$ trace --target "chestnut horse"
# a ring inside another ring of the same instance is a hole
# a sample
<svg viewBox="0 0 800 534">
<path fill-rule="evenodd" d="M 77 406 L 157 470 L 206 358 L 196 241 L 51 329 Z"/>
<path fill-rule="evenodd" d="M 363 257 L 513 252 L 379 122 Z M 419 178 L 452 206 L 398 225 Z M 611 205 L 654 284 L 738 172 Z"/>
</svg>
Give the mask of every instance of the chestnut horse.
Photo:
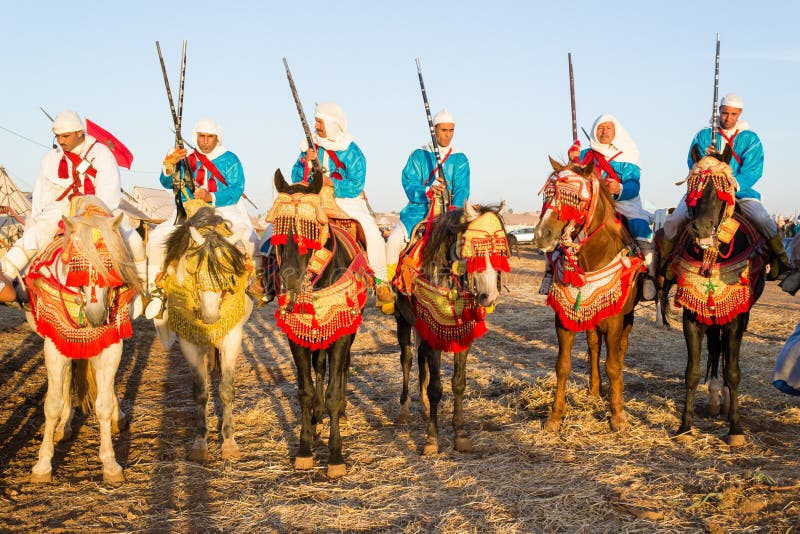
<svg viewBox="0 0 800 534">
<path fill-rule="evenodd" d="M 554 269 L 554 281 L 547 298 L 547 303 L 556 310 L 555 323 L 559 346 L 556 368 L 557 383 L 554 401 L 544 429 L 556 432 L 560 427 L 565 409 L 566 382 L 571 370 L 571 352 L 576 331 L 586 331 L 589 353 L 590 375 L 589 391 L 593 396 L 600 396 L 599 355 L 604 338 L 607 349 L 605 368 L 610 384 L 610 425 L 613 430 L 623 430 L 629 426 L 624 410 L 623 391 L 623 364 L 634 319 L 634 308 L 638 297 L 637 280 L 642 268 L 642 258 L 630 255 L 629 239 L 615 213 L 614 203 L 609 192 L 593 172 L 593 164 L 583 167 L 573 164 L 562 165 L 550 158 L 553 171 L 543 188 L 544 202 L 540 219 L 535 229 L 535 245 L 545 252 L 553 252 L 559 245 L 559 251 L 549 255 Z"/>
</svg>

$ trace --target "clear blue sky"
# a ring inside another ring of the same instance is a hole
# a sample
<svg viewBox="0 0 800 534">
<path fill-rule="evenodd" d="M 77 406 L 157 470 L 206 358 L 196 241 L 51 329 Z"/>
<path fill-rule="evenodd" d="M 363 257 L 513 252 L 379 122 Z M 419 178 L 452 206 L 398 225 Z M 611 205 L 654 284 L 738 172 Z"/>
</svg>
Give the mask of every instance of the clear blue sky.
<svg viewBox="0 0 800 534">
<path fill-rule="evenodd" d="M 614 113 L 635 139 L 642 153 L 642 196 L 660 208 L 676 204 L 683 191 L 673 183 L 685 176 L 687 146 L 694 133 L 708 121 L 711 112 L 715 33 L 722 38 L 720 93 L 737 92 L 746 100 L 743 117 L 761 137 L 766 153 L 765 174 L 757 186 L 769 211 L 794 215 L 799 210 L 796 155 L 797 111 L 793 105 L 800 82 L 800 40 L 796 27 L 800 7 L 791 2 L 473 2 L 216 2 L 85 2 L 78 3 L 18 2 L 3 7 L 0 106 L 0 125 L 49 146 L 52 136 L 39 105 L 53 113 L 71 108 L 116 134 L 135 154 L 132 172 L 123 171 L 123 187 L 129 190 L 135 185 L 158 187 L 157 173 L 164 154 L 172 144 L 171 119 L 154 43 L 160 40 L 173 86 L 177 87 L 181 42 L 188 39 L 188 61 L 184 107 L 185 137 L 198 118 L 214 116 L 225 130 L 225 145 L 241 157 L 247 178 L 246 191 L 263 212 L 270 203 L 273 171 L 279 167 L 287 174 L 296 157 L 302 133 L 280 59 L 287 56 L 307 114 L 312 115 L 315 101 L 337 101 L 347 113 L 351 130 L 368 160 L 366 192 L 377 211 L 399 210 L 406 203 L 399 176 L 410 151 L 429 140 L 413 58 L 420 57 L 432 110 L 447 107 L 457 118 L 455 142 L 469 157 L 472 170 L 472 202 L 505 201 L 516 211 L 538 210 L 542 203 L 537 194 L 548 172 L 548 154 L 564 159 L 571 138 L 566 52 L 573 52 L 579 124 L 588 130 L 599 113 Z M 0 162 L 23 189 L 31 189 L 45 149 L 0 129 Z"/>
</svg>

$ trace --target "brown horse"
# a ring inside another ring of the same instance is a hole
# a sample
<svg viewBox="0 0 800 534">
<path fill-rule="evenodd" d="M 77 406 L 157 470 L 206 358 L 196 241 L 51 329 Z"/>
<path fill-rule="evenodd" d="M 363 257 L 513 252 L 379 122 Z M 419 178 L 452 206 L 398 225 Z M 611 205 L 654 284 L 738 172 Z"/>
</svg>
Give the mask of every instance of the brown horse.
<svg viewBox="0 0 800 534">
<path fill-rule="evenodd" d="M 629 255 L 630 249 L 623 226 L 616 216 L 612 196 L 593 172 L 593 166 L 563 165 L 550 158 L 553 172 L 548 178 L 544 188 L 544 204 L 539 222 L 535 230 L 535 245 L 548 254 L 554 270 L 554 282 L 547 298 L 547 304 L 554 308 L 559 350 L 556 366 L 557 384 L 555 398 L 544 429 L 556 432 L 560 427 L 565 408 L 566 381 L 571 371 L 571 352 L 576 332 L 586 331 L 589 352 L 590 378 L 589 388 L 592 395 L 600 396 L 599 358 L 603 337 L 607 348 L 605 367 L 610 384 L 611 429 L 622 430 L 629 426 L 624 410 L 623 393 L 623 363 L 633 322 L 638 293 L 636 283 L 643 264 L 639 257 Z"/>
</svg>

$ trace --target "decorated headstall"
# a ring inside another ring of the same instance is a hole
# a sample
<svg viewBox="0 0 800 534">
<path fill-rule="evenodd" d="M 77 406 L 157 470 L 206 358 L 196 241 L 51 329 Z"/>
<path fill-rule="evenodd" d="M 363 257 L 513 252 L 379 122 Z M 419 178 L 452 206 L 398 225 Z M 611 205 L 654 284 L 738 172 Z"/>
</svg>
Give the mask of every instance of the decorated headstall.
<svg viewBox="0 0 800 534">
<path fill-rule="evenodd" d="M 585 178 L 568 169 L 563 169 L 552 174 L 541 191 L 543 198 L 542 217 L 549 208 L 557 214 L 558 219 L 568 224 L 581 225 L 587 225 L 596 204 L 599 191 L 599 182 L 596 177 Z"/>
<path fill-rule="evenodd" d="M 67 225 L 61 259 L 66 271 L 65 285 L 72 287 L 78 287 L 91 286 L 115 288 L 120 287 L 125 284 L 120 274 L 116 270 L 114 262 L 101 230 L 101 224 L 92 220 L 99 218 L 109 219 L 113 216 L 97 206 L 87 205 L 80 217 L 83 228 L 79 228 L 74 216 L 71 224 Z M 87 237 L 90 242 L 85 244 Z"/>
<path fill-rule="evenodd" d="M 510 272 L 508 257 L 510 253 L 504 225 L 500 216 L 492 211 L 481 214 L 470 222 L 456 243 L 456 253 L 463 263 L 467 274 L 486 271 L 489 264 L 497 271 Z"/>
<path fill-rule="evenodd" d="M 328 218 L 323 208 L 319 195 L 303 193 L 292 194 L 284 193 L 279 193 L 266 217 L 266 221 L 273 224 L 272 245 L 286 245 L 290 231 L 301 255 L 306 253 L 310 250 L 320 250 L 329 237 Z"/>
<path fill-rule="evenodd" d="M 723 220 L 730 218 L 733 214 L 735 207 L 735 195 L 738 188 L 738 184 L 729 165 L 711 156 L 706 156 L 696 162 L 686 180 L 687 186 L 687 193 L 685 199 L 687 207 L 691 209 L 702 199 L 703 193 L 709 181 L 713 184 L 718 198 L 727 204 Z"/>
</svg>

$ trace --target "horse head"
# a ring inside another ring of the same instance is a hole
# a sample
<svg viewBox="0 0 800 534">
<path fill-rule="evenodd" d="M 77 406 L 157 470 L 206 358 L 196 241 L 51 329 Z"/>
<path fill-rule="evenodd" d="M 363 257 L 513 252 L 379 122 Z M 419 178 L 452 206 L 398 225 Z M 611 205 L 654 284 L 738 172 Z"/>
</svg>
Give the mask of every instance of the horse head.
<svg viewBox="0 0 800 534">
<path fill-rule="evenodd" d="M 686 180 L 687 192 L 685 199 L 689 214 L 689 221 L 687 229 L 701 248 L 716 247 L 719 228 L 733 213 L 735 206 L 735 194 L 738 186 L 729 164 L 732 154 L 730 146 L 727 144 L 722 154 L 714 153 L 703 156 L 695 145 L 692 150 L 692 158 L 694 164 Z"/>
<path fill-rule="evenodd" d="M 286 305 L 294 304 L 297 294 L 310 283 L 308 264 L 314 252 L 322 248 L 330 236 L 327 217 L 321 203 L 319 195 L 323 185 L 323 176 L 316 171 L 312 181 L 288 185 L 279 168 L 274 174 L 274 182 L 278 195 L 266 217 L 267 221 L 273 224 L 272 243 L 275 247 L 278 264 L 278 273 L 282 288 L 287 294 Z"/>
<path fill-rule="evenodd" d="M 445 213 L 435 220 L 430 239 L 423 252 L 422 267 L 430 280 L 440 279 L 440 285 L 448 285 L 454 276 L 457 280 L 457 285 L 467 290 L 481 307 L 489 307 L 495 304 L 499 298 L 500 272 L 510 272 L 508 261 L 509 251 L 504 222 L 500 214 L 505 206 L 490 206 L 472 205 L 467 201 L 463 210 L 453 210 Z"/>
<path fill-rule="evenodd" d="M 535 229 L 535 244 L 541 251 L 548 252 L 554 250 L 563 237 L 570 238 L 590 222 L 593 217 L 600 190 L 599 180 L 593 175 L 594 165 L 590 163 L 584 167 L 573 163 L 562 165 L 550 157 L 550 162 L 553 169 L 540 193 L 544 200 L 540 217 Z"/>
<path fill-rule="evenodd" d="M 204 205 L 196 210 L 186 221 L 172 232 L 167 240 L 164 270 L 168 276 L 174 277 L 176 286 L 187 290 L 187 305 L 194 304 L 197 313 L 204 323 L 210 325 L 216 323 L 220 318 L 220 308 L 225 296 L 238 294 L 242 283 L 242 279 L 247 277 L 248 262 L 246 254 L 228 239 L 232 236 L 230 224 L 210 206 Z"/>
<path fill-rule="evenodd" d="M 63 268 L 60 279 L 65 286 L 78 288 L 79 322 L 84 316 L 90 327 L 99 327 L 108 324 L 112 309 L 117 303 L 117 294 L 123 286 L 141 291 L 142 283 L 138 276 L 132 257 L 120 233 L 119 228 L 123 215 L 121 213 L 114 217 L 101 201 L 93 196 L 76 197 L 73 203 L 73 217 L 63 217 L 65 230 L 61 258 Z"/>
</svg>

